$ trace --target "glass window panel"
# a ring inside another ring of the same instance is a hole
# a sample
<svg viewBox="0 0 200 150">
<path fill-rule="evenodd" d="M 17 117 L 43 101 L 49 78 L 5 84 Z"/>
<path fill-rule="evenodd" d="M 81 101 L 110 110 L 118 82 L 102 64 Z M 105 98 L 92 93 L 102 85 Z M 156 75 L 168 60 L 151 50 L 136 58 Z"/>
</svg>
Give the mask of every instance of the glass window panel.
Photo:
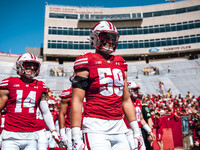
<svg viewBox="0 0 200 150">
<path fill-rule="evenodd" d="M 180 25 L 177 26 L 177 31 L 178 31 L 182 30 L 182 26 Z"/>
<path fill-rule="evenodd" d="M 62 30 L 58 30 L 58 35 L 62 35 Z"/>
<path fill-rule="evenodd" d="M 50 28 L 48 31 L 48 34 L 52 34 L 52 30 Z"/>
<path fill-rule="evenodd" d="M 52 43 L 52 48 L 56 48 L 56 43 Z"/>
<path fill-rule="evenodd" d="M 144 48 L 144 43 L 139 43 L 139 48 Z"/>
<path fill-rule="evenodd" d="M 161 41 L 161 46 L 166 46 L 166 41 Z"/>
<path fill-rule="evenodd" d="M 79 35 L 83 36 L 84 35 L 84 31 L 82 30 L 78 32 L 81 34 Z"/>
<path fill-rule="evenodd" d="M 196 37 L 196 41 L 199 42 L 200 42 L 200 37 Z"/>
<path fill-rule="evenodd" d="M 193 29 L 194 28 L 194 24 L 189 24 L 189 29 Z"/>
<path fill-rule="evenodd" d="M 84 31 L 86 32 L 83 34 L 88 35 L 90 34 L 90 31 Z"/>
<path fill-rule="evenodd" d="M 159 31 L 160 33 L 159 28 L 156 28 L 154 29 L 155 33 L 159 33 Z"/>
<path fill-rule="evenodd" d="M 148 48 L 149 46 L 149 42 L 145 42 L 144 44 L 145 48 Z"/>
<path fill-rule="evenodd" d="M 89 44 L 85 44 L 85 49 L 89 49 Z"/>
<path fill-rule="evenodd" d="M 188 24 L 184 24 L 183 27 L 184 30 L 188 29 Z"/>
<path fill-rule="evenodd" d="M 51 43 L 48 43 L 48 48 L 51 48 Z"/>
<path fill-rule="evenodd" d="M 171 40 L 167 40 L 166 42 L 167 46 L 168 46 L 172 45 L 172 41 Z"/>
<path fill-rule="evenodd" d="M 143 13 L 143 17 L 145 18 L 154 16 L 153 15 L 153 13 L 151 12 L 147 13 Z"/>
<path fill-rule="evenodd" d="M 182 9 L 177 9 L 175 10 L 175 14 L 178 14 L 186 12 L 186 8 L 180 8 Z"/>
<path fill-rule="evenodd" d="M 152 28 L 150 28 L 149 31 L 149 33 L 154 33 L 154 29 Z"/>
<path fill-rule="evenodd" d="M 171 31 L 176 31 L 176 26 L 171 26 Z"/>
<path fill-rule="evenodd" d="M 72 35 L 73 35 L 73 30 L 67 30 L 70 32 L 67 34 Z"/>
<path fill-rule="evenodd" d="M 166 26 L 166 29 L 165 27 L 166 32 L 170 32 L 171 31 L 170 28 L 171 30 L 170 26 Z"/>
<path fill-rule="evenodd" d="M 133 29 L 133 34 L 136 35 L 137 33 L 137 29 Z"/>
<path fill-rule="evenodd" d="M 127 49 L 128 46 L 127 43 L 123 43 L 123 49 Z"/>
<path fill-rule="evenodd" d="M 74 44 L 74 49 L 79 49 L 78 44 Z"/>
<path fill-rule="evenodd" d="M 84 49 L 84 44 L 79 44 L 79 48 L 82 49 Z"/>
<path fill-rule="evenodd" d="M 63 44 L 63 49 L 67 49 L 67 44 Z"/>
<path fill-rule="evenodd" d="M 128 35 L 132 35 L 132 30 L 127 30 Z"/>
<path fill-rule="evenodd" d="M 122 30 L 121 35 L 126 35 L 126 30 Z"/>
<path fill-rule="evenodd" d="M 73 44 L 71 43 L 68 44 L 68 49 L 73 49 Z"/>
<path fill-rule="evenodd" d="M 143 34 L 143 30 L 141 29 L 136 30 L 138 31 L 138 34 Z"/>
<path fill-rule="evenodd" d="M 122 44 L 118 44 L 118 48 L 117 46 L 118 49 L 122 49 Z"/>
<path fill-rule="evenodd" d="M 161 27 L 160 30 L 160 32 L 165 32 L 165 28 L 163 27 Z"/>
<path fill-rule="evenodd" d="M 179 44 L 184 44 L 184 40 L 182 39 L 180 39 L 178 40 Z"/>
<path fill-rule="evenodd" d="M 77 35 L 75 36 L 79 35 L 79 34 L 78 30 L 74 30 L 74 35 Z"/>
<path fill-rule="evenodd" d="M 57 48 L 60 49 L 62 48 L 62 44 L 61 43 L 57 43 Z"/>
<path fill-rule="evenodd" d="M 191 43 L 190 40 L 190 38 L 186 38 L 185 40 L 185 44 L 187 44 Z"/>
<path fill-rule="evenodd" d="M 68 30 L 63 30 L 63 35 L 68 35 Z"/>
<path fill-rule="evenodd" d="M 131 43 L 129 43 L 128 46 L 128 48 L 133 48 L 133 44 Z"/>
<path fill-rule="evenodd" d="M 155 47 L 155 42 L 150 42 L 149 45 L 150 43 L 150 47 Z"/>
<path fill-rule="evenodd" d="M 199 28 L 200 26 L 200 22 L 196 23 L 195 24 L 195 28 Z"/>
<path fill-rule="evenodd" d="M 119 35 L 122 35 L 122 31 L 120 30 L 118 31 Z"/>
<path fill-rule="evenodd" d="M 139 46 L 139 44 L 138 43 L 134 43 L 134 48 L 138 48 Z"/>
<path fill-rule="evenodd" d="M 144 34 L 148 34 L 148 29 L 144 29 L 143 32 L 144 30 Z"/>
<path fill-rule="evenodd" d="M 158 42 L 155 42 L 155 46 L 161 46 L 161 45 L 160 41 L 156 41 Z"/>
<path fill-rule="evenodd" d="M 57 34 L 57 30 L 53 29 L 52 32 L 52 34 Z"/>
<path fill-rule="evenodd" d="M 173 40 L 172 43 L 172 45 L 178 45 L 178 41 L 177 40 Z"/>
</svg>

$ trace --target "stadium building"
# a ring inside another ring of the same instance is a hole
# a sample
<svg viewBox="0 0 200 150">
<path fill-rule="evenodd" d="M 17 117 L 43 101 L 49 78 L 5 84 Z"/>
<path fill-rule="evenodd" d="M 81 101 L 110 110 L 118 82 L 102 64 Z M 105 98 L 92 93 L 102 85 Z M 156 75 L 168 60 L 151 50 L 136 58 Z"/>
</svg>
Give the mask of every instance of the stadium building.
<svg viewBox="0 0 200 150">
<path fill-rule="evenodd" d="M 144 59 L 148 62 L 149 58 L 175 57 L 184 56 L 190 56 L 190 58 L 198 58 L 198 54 L 200 53 L 200 0 L 188 0 L 184 1 L 138 7 L 124 7 L 114 8 L 92 7 L 78 7 L 72 6 L 50 5 L 46 5 L 45 10 L 44 44 L 43 49 L 44 60 L 59 60 L 59 63 L 63 64 L 63 61 L 72 60 L 76 57 L 84 52 L 94 52 L 94 48 L 90 46 L 88 38 L 90 33 L 90 29 L 98 22 L 102 20 L 106 20 L 112 22 L 118 29 L 120 36 L 118 48 L 115 54 L 123 56 L 126 59 L 134 60 L 135 59 Z"/>
</svg>

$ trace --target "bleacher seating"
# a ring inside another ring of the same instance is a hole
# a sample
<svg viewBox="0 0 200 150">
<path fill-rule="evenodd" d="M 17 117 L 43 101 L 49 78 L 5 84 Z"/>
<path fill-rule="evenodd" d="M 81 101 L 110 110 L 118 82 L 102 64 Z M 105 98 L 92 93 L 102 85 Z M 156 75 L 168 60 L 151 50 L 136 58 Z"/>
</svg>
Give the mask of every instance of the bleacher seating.
<svg viewBox="0 0 200 150">
<path fill-rule="evenodd" d="M 141 93 L 146 94 L 159 94 L 159 81 L 164 82 L 166 92 L 170 87 L 174 95 L 182 94 L 184 97 L 187 93 L 187 91 L 190 91 L 192 95 L 199 96 L 200 94 L 200 87 L 199 89 L 200 81 L 200 60 L 198 59 L 192 60 L 180 59 L 174 59 L 176 60 L 154 61 L 147 64 L 143 61 L 133 62 L 128 62 L 128 81 L 134 80 L 140 85 L 141 89 Z M 37 79 L 44 81 L 49 88 L 57 95 L 61 94 L 61 91 L 71 86 L 69 79 L 72 74 L 73 76 L 73 62 L 65 63 L 59 66 L 57 62 L 42 62 L 40 74 Z M 15 62 L 8 61 L 4 60 L 5 61 L 0 61 L 0 71 L 1 69 L 0 79 L 1 80 L 10 76 L 16 76 L 16 72 L 13 68 L 15 67 Z M 160 75 L 150 75 L 148 76 L 143 74 L 143 68 L 147 67 L 151 67 L 151 66 L 159 68 L 160 71 Z M 65 72 L 66 72 L 66 76 L 60 76 L 62 77 L 54 76 L 50 76 L 50 69 L 54 67 L 55 68 L 61 67 L 59 68 L 64 68 Z M 171 69 L 169 74 L 167 69 L 169 65 Z"/>
</svg>

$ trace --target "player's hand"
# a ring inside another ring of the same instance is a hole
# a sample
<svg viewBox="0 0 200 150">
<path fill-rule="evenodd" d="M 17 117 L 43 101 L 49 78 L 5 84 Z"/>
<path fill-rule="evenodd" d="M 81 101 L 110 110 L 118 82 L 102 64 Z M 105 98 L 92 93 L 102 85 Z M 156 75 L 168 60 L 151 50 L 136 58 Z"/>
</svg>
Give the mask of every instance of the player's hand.
<svg viewBox="0 0 200 150">
<path fill-rule="evenodd" d="M 69 143 L 69 139 L 68 141 L 67 135 L 61 135 L 60 138 L 61 136 L 61 141 L 66 148 Z"/>
<path fill-rule="evenodd" d="M 58 145 L 60 145 L 60 140 L 56 131 L 54 130 L 51 132 L 52 136 Z"/>
<path fill-rule="evenodd" d="M 156 138 L 153 132 L 149 132 L 148 135 L 149 135 L 148 138 L 149 141 L 154 141 Z"/>
<path fill-rule="evenodd" d="M 141 147 L 143 143 L 142 136 L 143 135 L 137 134 L 139 135 L 135 135 L 134 138 L 135 146 L 134 150 L 140 150 Z"/>
<path fill-rule="evenodd" d="M 82 138 L 77 138 L 79 139 L 72 139 L 72 150 L 84 150 L 85 149 L 85 145 L 81 139 Z"/>
</svg>

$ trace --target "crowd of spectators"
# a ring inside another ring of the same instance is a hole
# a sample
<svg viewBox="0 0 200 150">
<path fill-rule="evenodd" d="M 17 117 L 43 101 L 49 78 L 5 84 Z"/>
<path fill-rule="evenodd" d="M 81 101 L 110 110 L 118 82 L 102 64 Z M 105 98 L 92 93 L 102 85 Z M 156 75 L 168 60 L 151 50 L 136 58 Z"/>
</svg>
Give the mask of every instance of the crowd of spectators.
<svg viewBox="0 0 200 150">
<path fill-rule="evenodd" d="M 63 69 L 65 68 L 58 68 L 60 67 L 56 68 L 54 67 L 50 69 L 50 76 L 67 76 L 67 72 Z"/>
<path fill-rule="evenodd" d="M 159 69 L 159 68 L 151 66 L 150 67 L 144 68 L 143 69 L 143 74 L 148 76 L 149 75 L 159 75 L 160 74 Z"/>
<path fill-rule="evenodd" d="M 163 117 L 161 116 L 167 115 L 169 120 L 173 119 L 171 118 L 181 119 L 183 136 L 185 136 L 191 133 L 193 134 L 194 148 L 199 148 L 200 142 L 200 104 L 199 106 L 200 100 L 200 95 L 199 97 L 191 96 L 191 92 L 190 94 L 189 90 L 186 96 L 182 96 L 181 94 L 174 96 L 172 95 L 172 91 L 173 90 L 169 89 L 166 94 L 162 95 L 149 94 L 145 95 L 142 96 L 143 101 L 147 103 L 151 113 L 153 117 L 157 114 L 159 113 L 161 118 Z M 49 90 L 49 100 L 54 101 L 55 103 L 55 109 L 59 110 L 60 98 L 54 95 L 54 93 Z"/>
<path fill-rule="evenodd" d="M 191 96 L 191 93 L 188 91 L 187 95 L 184 97 L 179 94 L 178 96 L 173 96 L 169 93 L 171 89 L 169 89 L 166 95 L 156 95 L 152 94 L 142 98 L 146 100 L 146 101 L 150 109 L 152 116 L 154 116 L 158 112 L 161 116 L 168 115 L 168 121 L 172 119 L 173 118 L 177 119 L 181 119 L 182 125 L 182 130 L 183 136 L 187 136 L 191 131 L 193 135 L 194 147 L 194 148 L 198 147 L 199 149 L 200 139 L 200 104 L 199 106 L 200 100 L 200 95 L 199 97 Z"/>
</svg>

